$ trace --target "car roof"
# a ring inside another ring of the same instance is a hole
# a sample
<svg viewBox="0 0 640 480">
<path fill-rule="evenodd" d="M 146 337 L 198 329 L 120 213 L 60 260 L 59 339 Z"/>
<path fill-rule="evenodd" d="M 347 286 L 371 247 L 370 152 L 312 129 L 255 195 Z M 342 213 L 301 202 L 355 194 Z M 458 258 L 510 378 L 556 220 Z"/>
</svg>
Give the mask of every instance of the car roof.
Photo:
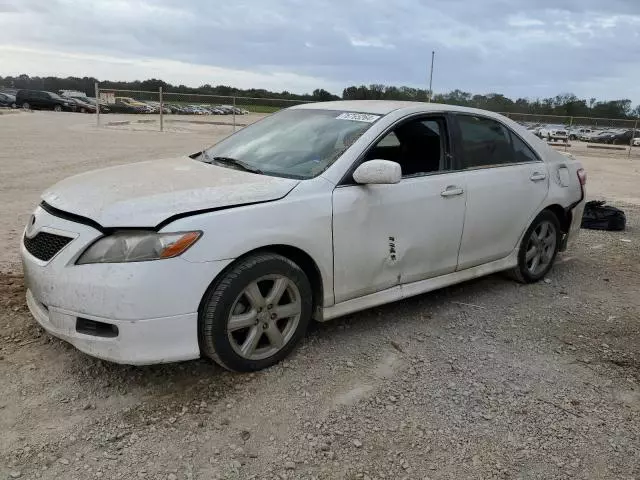
<svg viewBox="0 0 640 480">
<path fill-rule="evenodd" d="M 333 101 L 301 104 L 290 108 L 293 109 L 306 109 L 329 110 L 364 113 L 382 115 L 386 115 L 394 111 L 402 109 L 409 109 L 413 111 L 417 109 L 426 113 L 433 112 L 450 112 L 473 113 L 497 117 L 501 115 L 489 111 L 453 105 L 434 103 L 382 100 L 348 100 L 346 101 Z"/>
</svg>

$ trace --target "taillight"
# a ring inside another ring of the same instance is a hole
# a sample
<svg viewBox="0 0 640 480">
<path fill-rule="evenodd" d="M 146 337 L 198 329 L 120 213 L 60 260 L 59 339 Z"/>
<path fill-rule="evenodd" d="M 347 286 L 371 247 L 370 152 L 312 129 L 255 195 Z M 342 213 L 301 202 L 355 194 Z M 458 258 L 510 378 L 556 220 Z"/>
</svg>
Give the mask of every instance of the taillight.
<svg viewBox="0 0 640 480">
<path fill-rule="evenodd" d="M 579 181 L 581 185 L 582 186 L 586 185 L 587 179 L 587 175 L 583 168 L 581 168 L 577 170 L 577 175 L 579 179 Z"/>
</svg>

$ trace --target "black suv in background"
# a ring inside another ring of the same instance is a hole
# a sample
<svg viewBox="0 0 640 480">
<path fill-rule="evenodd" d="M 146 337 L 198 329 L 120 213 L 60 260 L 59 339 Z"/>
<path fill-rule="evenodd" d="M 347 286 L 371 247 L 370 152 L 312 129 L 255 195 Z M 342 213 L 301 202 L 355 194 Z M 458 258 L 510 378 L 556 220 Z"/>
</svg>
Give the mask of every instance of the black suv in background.
<svg viewBox="0 0 640 480">
<path fill-rule="evenodd" d="M 52 92 L 32 90 L 19 90 L 16 95 L 16 105 L 25 109 L 35 109 L 61 111 L 75 111 L 76 107 L 76 104 Z"/>
</svg>

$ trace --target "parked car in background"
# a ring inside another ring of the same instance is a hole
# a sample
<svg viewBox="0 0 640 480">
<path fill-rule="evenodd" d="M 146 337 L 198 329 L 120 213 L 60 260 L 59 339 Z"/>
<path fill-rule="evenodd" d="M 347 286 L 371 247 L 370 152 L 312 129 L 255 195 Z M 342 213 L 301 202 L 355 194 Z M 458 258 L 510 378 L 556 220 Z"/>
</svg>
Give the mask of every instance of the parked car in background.
<svg viewBox="0 0 640 480">
<path fill-rule="evenodd" d="M 634 137 L 632 144 L 634 146 L 640 146 L 640 136 L 638 137 Z"/>
<path fill-rule="evenodd" d="M 168 103 L 164 105 L 174 114 L 185 114 L 189 113 L 187 110 L 186 106 L 185 106 L 181 104 Z"/>
<path fill-rule="evenodd" d="M 75 103 L 75 111 L 82 113 L 96 113 L 96 108 L 95 104 L 91 104 L 79 98 L 73 97 L 66 97 L 69 102 Z"/>
<path fill-rule="evenodd" d="M 142 102 L 129 97 L 115 97 L 115 105 L 120 105 L 126 107 L 130 111 L 122 113 L 150 113 L 154 110 L 150 106 Z"/>
<path fill-rule="evenodd" d="M 592 139 L 598 135 L 599 135 L 603 132 L 601 130 L 593 129 L 592 131 L 580 134 L 578 138 L 579 140 L 588 142 L 592 141 Z"/>
<path fill-rule="evenodd" d="M 593 133 L 594 134 L 587 137 L 589 142 L 594 143 L 609 143 L 610 141 L 616 133 L 616 132 L 609 130 L 604 130 Z"/>
<path fill-rule="evenodd" d="M 24 109 L 64 111 L 75 111 L 76 106 L 75 103 L 55 93 L 47 91 L 30 90 L 22 89 L 17 92 L 16 97 L 16 105 Z"/>
<path fill-rule="evenodd" d="M 3 107 L 16 108 L 16 97 L 13 95 L 7 93 L 1 92 L 0 93 L 0 107 Z"/>
<path fill-rule="evenodd" d="M 149 101 L 143 102 L 150 107 L 151 107 L 152 111 L 151 113 L 159 113 L 160 109 L 160 102 Z M 163 114 L 171 114 L 172 110 L 167 106 L 163 104 Z"/>
<path fill-rule="evenodd" d="M 94 114 L 95 112 L 96 99 L 93 97 L 89 97 L 83 96 L 85 97 L 74 97 L 81 101 L 93 106 L 94 110 Z M 110 113 L 112 109 L 111 105 L 104 101 L 100 101 L 100 113 Z"/>
<path fill-rule="evenodd" d="M 630 145 L 634 134 L 634 130 L 621 130 L 615 133 L 611 139 L 610 143 L 614 145 Z"/>
<path fill-rule="evenodd" d="M 24 232 L 21 248 L 28 308 L 42 328 L 90 355 L 125 364 L 147 364 L 209 357 L 232 371 L 254 371 L 271 366 L 286 357 L 303 338 L 312 319 L 323 321 L 507 269 L 519 282 L 530 283 L 545 279 L 559 251 L 564 251 L 579 232 L 584 205 L 586 176 L 579 162 L 548 147 L 516 123 L 496 113 L 442 104 L 383 101 L 336 101 L 296 106 L 276 113 L 191 156 L 111 167 L 64 180 L 45 191 Z"/>
<path fill-rule="evenodd" d="M 64 98 L 71 100 L 76 104 L 77 111 L 84 113 L 95 113 L 96 109 L 96 99 L 93 97 L 88 97 L 83 92 L 64 90 L 62 90 L 60 95 Z M 100 103 L 100 109 L 101 113 L 109 113 L 111 110 L 106 102 L 102 101 Z"/>
<path fill-rule="evenodd" d="M 590 128 L 580 127 L 582 128 L 573 128 L 569 130 L 569 140 L 575 140 L 579 139 L 584 136 L 588 135 L 594 132 L 594 130 Z"/>
<path fill-rule="evenodd" d="M 633 130 L 619 129 L 613 129 L 602 132 L 589 140 L 595 143 L 599 143 L 619 145 L 630 145 L 633 134 Z"/>
<path fill-rule="evenodd" d="M 538 134 L 539 137 L 548 141 L 561 141 L 568 142 L 568 133 L 566 129 L 562 126 L 555 126 L 549 125 L 539 129 Z"/>
</svg>

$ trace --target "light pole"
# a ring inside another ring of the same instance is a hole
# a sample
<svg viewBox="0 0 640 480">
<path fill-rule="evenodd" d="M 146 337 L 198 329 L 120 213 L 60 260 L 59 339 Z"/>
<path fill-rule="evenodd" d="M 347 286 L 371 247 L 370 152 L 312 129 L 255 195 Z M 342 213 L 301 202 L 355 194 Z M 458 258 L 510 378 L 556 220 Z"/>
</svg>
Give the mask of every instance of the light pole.
<svg viewBox="0 0 640 480">
<path fill-rule="evenodd" d="M 432 99 L 432 85 L 433 75 L 434 63 L 435 51 L 432 51 L 431 66 L 430 72 L 429 89 L 428 102 L 431 103 Z"/>
</svg>

